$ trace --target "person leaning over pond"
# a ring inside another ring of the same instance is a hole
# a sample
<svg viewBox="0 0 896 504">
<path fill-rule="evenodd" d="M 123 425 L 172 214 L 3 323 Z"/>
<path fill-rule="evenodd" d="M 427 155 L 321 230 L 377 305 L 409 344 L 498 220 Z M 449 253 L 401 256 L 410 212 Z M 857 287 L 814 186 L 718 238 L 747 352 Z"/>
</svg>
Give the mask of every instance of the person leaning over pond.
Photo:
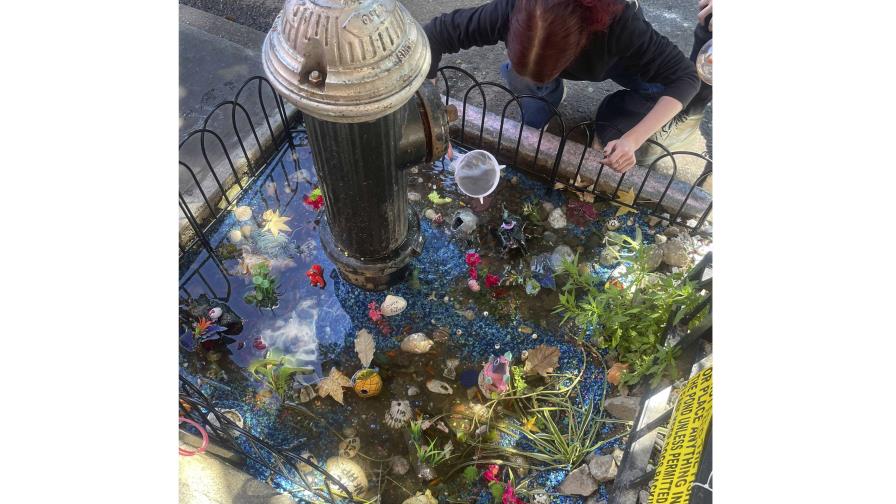
<svg viewBox="0 0 896 504">
<path fill-rule="evenodd" d="M 610 79 L 625 88 L 607 96 L 598 107 L 595 125 L 596 138 L 605 146 L 606 165 L 619 172 L 625 172 L 637 162 L 644 164 L 659 155 L 644 143 L 650 138 L 672 149 L 697 132 L 701 118 L 683 109 L 698 92 L 699 82 L 695 67 L 673 43 L 655 31 L 645 18 L 637 2 L 622 0 L 494 0 L 478 7 L 459 9 L 436 17 L 424 26 L 433 54 L 428 78 L 435 78 L 442 54 L 505 42 L 509 59 L 499 70 L 513 93 L 541 96 L 556 108 L 564 97 L 564 79 L 598 82 Z M 525 124 L 541 129 L 552 116 L 551 108 L 538 100 L 524 98 L 521 102 Z"/>
</svg>

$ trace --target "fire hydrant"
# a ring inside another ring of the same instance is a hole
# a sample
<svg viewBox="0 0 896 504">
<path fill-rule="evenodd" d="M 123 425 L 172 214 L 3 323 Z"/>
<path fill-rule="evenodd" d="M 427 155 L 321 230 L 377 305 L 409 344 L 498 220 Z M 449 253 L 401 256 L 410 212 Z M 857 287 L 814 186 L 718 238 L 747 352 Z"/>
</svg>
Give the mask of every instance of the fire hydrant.
<svg viewBox="0 0 896 504">
<path fill-rule="evenodd" d="M 409 261 L 422 250 L 423 242 L 417 213 L 407 203 L 408 168 L 442 158 L 448 147 L 448 112 L 434 86 L 424 79 L 431 62 L 428 40 L 421 27 L 401 4 L 394 0 L 286 0 L 263 44 L 263 66 L 266 75 L 281 96 L 302 111 L 325 204 L 320 230 L 323 249 L 346 281 L 369 290 L 382 290 L 404 279 Z"/>
</svg>

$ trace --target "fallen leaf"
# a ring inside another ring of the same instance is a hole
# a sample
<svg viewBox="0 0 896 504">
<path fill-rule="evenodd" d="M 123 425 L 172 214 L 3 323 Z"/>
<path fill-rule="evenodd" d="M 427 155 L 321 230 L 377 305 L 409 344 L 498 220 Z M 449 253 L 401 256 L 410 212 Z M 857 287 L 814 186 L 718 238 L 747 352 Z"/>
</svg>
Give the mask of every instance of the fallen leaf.
<svg viewBox="0 0 896 504">
<path fill-rule="evenodd" d="M 627 191 L 618 191 L 616 197 L 619 200 L 623 203 L 630 205 L 634 205 L 635 195 L 634 188 L 630 187 Z M 627 213 L 635 211 L 633 209 L 626 206 L 620 204 L 614 201 L 613 204 L 619 207 L 615 215 L 618 217 Z"/>
<path fill-rule="evenodd" d="M 318 384 L 318 395 L 323 398 L 329 395 L 335 400 L 343 405 L 343 387 L 352 387 L 351 380 L 333 366 L 328 376 L 322 379 Z"/>
<path fill-rule="evenodd" d="M 559 361 L 559 348 L 542 344 L 535 348 L 528 351 L 528 355 L 524 365 L 524 370 L 525 374 L 530 375 L 538 374 L 544 377 L 548 373 L 553 371 L 558 365 Z"/>
<path fill-rule="evenodd" d="M 440 205 L 448 203 L 454 200 L 449 197 L 442 197 L 437 191 L 433 190 L 428 196 L 428 198 L 432 203 L 436 205 Z"/>
<path fill-rule="evenodd" d="M 355 342 L 355 350 L 362 364 L 365 368 L 369 367 L 372 360 L 375 349 L 375 343 L 372 334 L 365 329 L 361 329 L 356 335 Z"/>
</svg>

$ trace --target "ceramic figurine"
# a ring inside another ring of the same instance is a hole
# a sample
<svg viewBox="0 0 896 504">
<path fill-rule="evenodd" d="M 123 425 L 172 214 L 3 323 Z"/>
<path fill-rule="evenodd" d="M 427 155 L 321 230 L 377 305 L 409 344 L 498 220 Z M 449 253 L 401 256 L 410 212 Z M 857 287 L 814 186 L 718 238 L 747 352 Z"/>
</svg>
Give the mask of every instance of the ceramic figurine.
<svg viewBox="0 0 896 504">
<path fill-rule="evenodd" d="M 314 287 L 318 287 L 322 289 L 326 287 L 326 283 L 323 277 L 323 268 L 317 264 L 313 264 L 310 269 L 306 271 L 306 275 L 310 281 L 310 285 Z"/>
<path fill-rule="evenodd" d="M 349 458 L 338 456 L 329 458 L 326 462 L 326 470 L 351 491 L 355 495 L 363 494 L 367 490 L 368 482 L 365 472 L 359 465 Z"/>
<path fill-rule="evenodd" d="M 386 412 L 384 420 L 389 427 L 393 429 L 398 429 L 403 427 L 408 423 L 412 416 L 412 412 L 409 401 L 405 400 L 392 400 L 389 411 Z"/>
<path fill-rule="evenodd" d="M 480 373 L 478 383 L 481 390 L 486 397 L 491 397 L 493 393 L 501 394 L 505 392 L 509 389 L 510 372 L 510 362 L 512 359 L 512 354 L 508 352 L 503 355 L 492 357 Z"/>
<path fill-rule="evenodd" d="M 375 397 L 381 392 L 383 384 L 382 379 L 376 369 L 365 368 L 356 372 L 352 379 L 353 383 L 353 388 L 355 392 L 359 397 L 364 398 Z"/>
</svg>

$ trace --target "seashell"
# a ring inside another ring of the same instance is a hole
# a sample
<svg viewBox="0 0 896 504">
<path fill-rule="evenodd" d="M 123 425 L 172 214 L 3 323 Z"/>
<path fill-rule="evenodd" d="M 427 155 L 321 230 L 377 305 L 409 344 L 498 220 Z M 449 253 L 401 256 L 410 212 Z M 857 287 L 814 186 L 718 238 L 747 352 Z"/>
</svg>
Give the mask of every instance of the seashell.
<svg viewBox="0 0 896 504">
<path fill-rule="evenodd" d="M 223 313 L 223 309 L 219 307 L 213 307 L 208 311 L 208 315 L 209 317 L 212 321 L 216 321 L 220 318 Z"/>
<path fill-rule="evenodd" d="M 438 394 L 448 395 L 453 393 L 452 387 L 446 383 L 439 380 L 430 379 L 426 383 L 427 388 L 431 391 Z"/>
<path fill-rule="evenodd" d="M 243 240 L 243 236 L 240 231 L 241 230 L 236 229 L 232 229 L 228 234 L 228 236 L 229 240 L 233 243 L 238 243 Z"/>
<path fill-rule="evenodd" d="M 398 429 L 403 427 L 408 423 L 412 416 L 412 412 L 409 401 L 405 400 L 392 400 L 389 411 L 386 412 L 384 420 L 388 426 L 394 429 Z"/>
<path fill-rule="evenodd" d="M 338 452 L 340 456 L 348 458 L 352 458 L 356 455 L 359 450 L 360 446 L 360 437 L 349 437 L 340 442 Z"/>
<path fill-rule="evenodd" d="M 397 315 L 405 310 L 407 306 L 407 302 L 403 297 L 392 295 L 387 295 L 380 308 L 380 310 L 384 316 L 393 316 Z"/>
<path fill-rule="evenodd" d="M 448 358 L 445 363 L 445 368 L 443 372 L 443 376 L 450 379 L 455 379 L 456 375 L 455 368 L 460 364 L 460 360 L 456 358 Z"/>
<path fill-rule="evenodd" d="M 244 222 L 249 220 L 252 216 L 252 209 L 248 206 L 238 206 L 233 212 L 234 215 L 237 221 Z"/>
<path fill-rule="evenodd" d="M 243 236 L 244 238 L 248 239 L 251 235 L 255 228 L 251 225 L 246 225 L 240 226 L 240 232 Z"/>
<path fill-rule="evenodd" d="M 377 396 L 381 392 L 383 384 L 382 379 L 377 371 L 373 369 L 362 369 L 355 373 L 352 379 L 354 391 L 359 397 L 366 398 Z"/>
<path fill-rule="evenodd" d="M 412 385 L 408 388 L 407 393 L 408 397 L 419 395 L 420 391 L 418 387 Z"/>
<path fill-rule="evenodd" d="M 439 327 L 433 332 L 432 339 L 436 342 L 444 342 L 448 340 L 450 333 L 448 329 L 443 327 Z"/>
<path fill-rule="evenodd" d="M 337 456 L 329 458 L 326 462 L 326 470 L 345 486 L 354 494 L 362 494 L 368 489 L 368 481 L 364 470 L 355 462 L 348 458 Z"/>
<path fill-rule="evenodd" d="M 428 352 L 433 345 L 435 343 L 422 333 L 415 333 L 406 337 L 401 343 L 400 347 L 402 351 L 417 354 L 422 354 Z"/>
<path fill-rule="evenodd" d="M 431 490 L 427 489 L 424 493 L 418 492 L 413 496 L 403 501 L 402 504 L 438 504 L 438 500 L 431 495 Z"/>
<path fill-rule="evenodd" d="M 230 409 L 222 409 L 218 411 L 223 416 L 234 422 L 238 427 L 243 428 L 244 426 L 244 422 L 243 418 L 238 411 Z M 220 428 L 222 427 L 213 413 L 209 413 L 207 418 L 209 423 L 215 427 Z M 234 431 L 234 435 L 236 434 Z"/>
<path fill-rule="evenodd" d="M 407 458 L 400 456 L 393 456 L 390 460 L 390 470 L 395 474 L 400 475 L 404 475 L 409 470 L 410 466 Z"/>
<path fill-rule="evenodd" d="M 317 395 L 314 389 L 311 385 L 306 385 L 301 388 L 299 395 L 299 399 L 301 403 L 307 402 L 316 397 Z"/>
</svg>

